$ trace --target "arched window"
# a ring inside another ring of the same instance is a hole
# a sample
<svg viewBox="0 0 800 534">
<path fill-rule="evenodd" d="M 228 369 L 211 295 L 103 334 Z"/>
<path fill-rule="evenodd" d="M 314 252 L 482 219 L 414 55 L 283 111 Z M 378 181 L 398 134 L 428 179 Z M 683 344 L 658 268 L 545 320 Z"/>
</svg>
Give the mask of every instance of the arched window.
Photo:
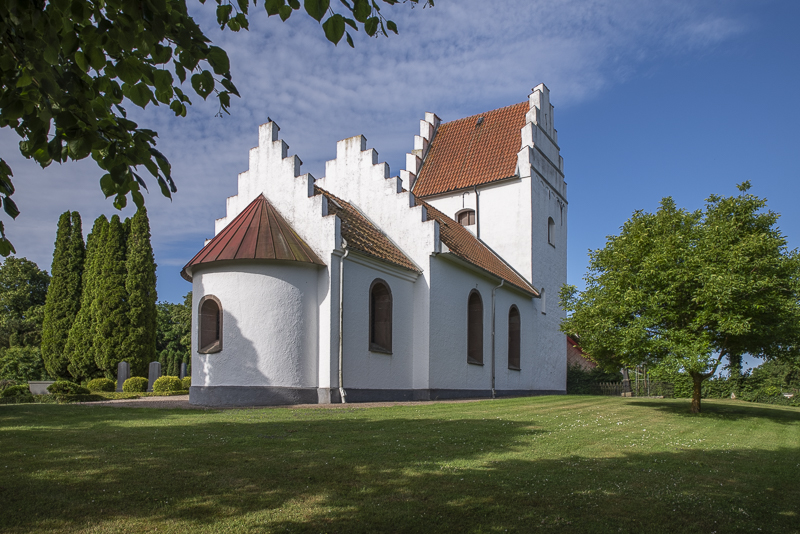
<svg viewBox="0 0 800 534">
<path fill-rule="evenodd" d="M 222 350 L 222 308 L 219 299 L 212 295 L 206 295 L 201 300 L 199 305 L 198 328 L 198 353 L 214 353 Z"/>
<path fill-rule="evenodd" d="M 480 294 L 477 290 L 473 290 L 469 295 L 468 306 L 468 326 L 467 338 L 468 336 L 467 359 L 468 363 L 473 364 L 483 364 L 483 306 Z"/>
<path fill-rule="evenodd" d="M 372 282 L 370 289 L 370 314 L 369 337 L 369 350 L 372 351 L 391 353 L 392 349 L 392 297 L 390 289 L 388 285 L 384 280 L 377 279 Z"/>
<path fill-rule="evenodd" d="M 475 211 L 471 209 L 461 211 L 457 215 L 457 222 L 463 226 L 475 225 Z"/>
<path fill-rule="evenodd" d="M 548 219 L 547 236 L 549 244 L 555 247 L 555 223 L 552 217 L 549 217 Z"/>
<path fill-rule="evenodd" d="M 509 311 L 508 322 L 508 368 L 514 370 L 520 370 L 520 349 L 521 337 L 520 339 L 521 327 L 520 312 L 516 306 L 512 305 Z"/>
</svg>

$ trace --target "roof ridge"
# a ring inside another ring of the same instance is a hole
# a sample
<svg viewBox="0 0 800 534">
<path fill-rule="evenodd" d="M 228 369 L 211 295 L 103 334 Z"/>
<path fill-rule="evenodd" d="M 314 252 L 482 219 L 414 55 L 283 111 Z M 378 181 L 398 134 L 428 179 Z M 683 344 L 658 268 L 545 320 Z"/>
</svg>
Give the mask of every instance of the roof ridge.
<svg viewBox="0 0 800 534">
<path fill-rule="evenodd" d="M 514 107 L 519 106 L 523 104 L 530 104 L 526 101 L 513 104 L 474 114 L 469 116 L 451 120 L 452 121 L 442 122 L 439 127 L 441 128 L 442 126 L 470 119 L 476 119 L 487 114 L 492 113 Z"/>
</svg>

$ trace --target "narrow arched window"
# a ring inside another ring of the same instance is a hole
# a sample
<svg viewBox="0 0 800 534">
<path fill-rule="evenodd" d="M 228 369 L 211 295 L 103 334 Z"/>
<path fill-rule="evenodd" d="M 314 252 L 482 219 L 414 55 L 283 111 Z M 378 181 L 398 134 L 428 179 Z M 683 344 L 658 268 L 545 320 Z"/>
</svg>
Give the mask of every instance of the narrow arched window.
<svg viewBox="0 0 800 534">
<path fill-rule="evenodd" d="M 471 209 L 461 211 L 457 215 L 457 222 L 463 226 L 475 225 L 475 211 Z"/>
<path fill-rule="evenodd" d="M 516 306 L 512 305 L 509 311 L 508 322 L 508 368 L 514 370 L 520 370 L 520 359 L 521 327 L 520 312 Z"/>
<path fill-rule="evenodd" d="M 387 283 L 381 279 L 377 279 L 372 282 L 370 289 L 370 327 L 369 350 L 373 351 L 391 353 L 392 349 L 392 297 L 390 289 Z"/>
<path fill-rule="evenodd" d="M 555 223 L 552 217 L 548 217 L 547 235 L 548 243 L 553 246 L 555 246 Z"/>
<path fill-rule="evenodd" d="M 467 351 L 467 362 L 473 364 L 483 364 L 483 306 L 480 294 L 477 290 L 473 290 L 470 294 L 468 302 L 468 311 L 467 340 L 468 344 Z"/>
<path fill-rule="evenodd" d="M 206 295 L 201 300 L 199 305 L 198 328 L 198 352 L 203 353 L 212 353 L 222 351 L 222 308 L 219 300 L 215 297 L 211 295 Z"/>
</svg>

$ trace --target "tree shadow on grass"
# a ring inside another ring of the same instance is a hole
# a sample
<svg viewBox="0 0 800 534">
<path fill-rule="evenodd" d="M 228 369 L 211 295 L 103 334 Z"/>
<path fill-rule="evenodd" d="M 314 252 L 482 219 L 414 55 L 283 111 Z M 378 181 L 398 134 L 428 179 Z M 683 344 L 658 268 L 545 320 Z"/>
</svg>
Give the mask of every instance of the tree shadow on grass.
<svg viewBox="0 0 800 534">
<path fill-rule="evenodd" d="M 722 399 L 703 399 L 701 405 L 701 414 L 691 414 L 691 400 L 687 399 L 652 400 L 638 399 L 632 399 L 627 402 L 634 405 L 648 407 L 674 415 L 688 417 L 699 417 L 729 420 L 766 419 L 778 424 L 797 424 L 800 420 L 800 412 L 797 408 L 753 403 L 743 401 Z"/>
<path fill-rule="evenodd" d="M 225 529 L 240 532 L 462 532 L 547 530 L 569 532 L 749 532 L 798 532 L 798 447 L 775 450 L 682 450 L 673 452 L 629 453 L 609 458 L 585 458 L 564 454 L 557 458 L 537 459 L 536 446 L 549 438 L 553 423 L 522 422 L 478 417 L 447 420 L 432 412 L 392 412 L 383 419 L 378 412 L 354 409 L 347 412 L 294 411 L 276 416 L 257 410 L 236 421 L 176 417 L 175 411 L 109 409 L 98 415 L 82 410 L 64 410 L 62 417 L 73 417 L 80 428 L 54 430 L 44 423 L 15 430 L 13 424 L 3 424 L 0 488 L 0 531 L 121 531 L 214 532 Z M 152 417 L 174 417 L 168 426 L 152 424 Z"/>
</svg>

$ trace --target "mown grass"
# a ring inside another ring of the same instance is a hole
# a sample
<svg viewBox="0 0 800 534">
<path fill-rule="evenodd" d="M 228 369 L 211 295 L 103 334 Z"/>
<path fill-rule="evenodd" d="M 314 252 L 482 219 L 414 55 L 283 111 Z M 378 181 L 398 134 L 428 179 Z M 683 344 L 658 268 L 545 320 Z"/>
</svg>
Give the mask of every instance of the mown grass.
<svg viewBox="0 0 800 534">
<path fill-rule="evenodd" d="M 372 408 L 353 405 L 336 409 L 260 409 L 213 411 L 141 409 L 64 405 L 0 406 L 0 532 L 526 532 L 538 530 L 569 532 L 800 532 L 800 409 L 727 401 L 704 401 L 702 415 L 690 416 L 687 401 L 571 396 Z"/>
</svg>

